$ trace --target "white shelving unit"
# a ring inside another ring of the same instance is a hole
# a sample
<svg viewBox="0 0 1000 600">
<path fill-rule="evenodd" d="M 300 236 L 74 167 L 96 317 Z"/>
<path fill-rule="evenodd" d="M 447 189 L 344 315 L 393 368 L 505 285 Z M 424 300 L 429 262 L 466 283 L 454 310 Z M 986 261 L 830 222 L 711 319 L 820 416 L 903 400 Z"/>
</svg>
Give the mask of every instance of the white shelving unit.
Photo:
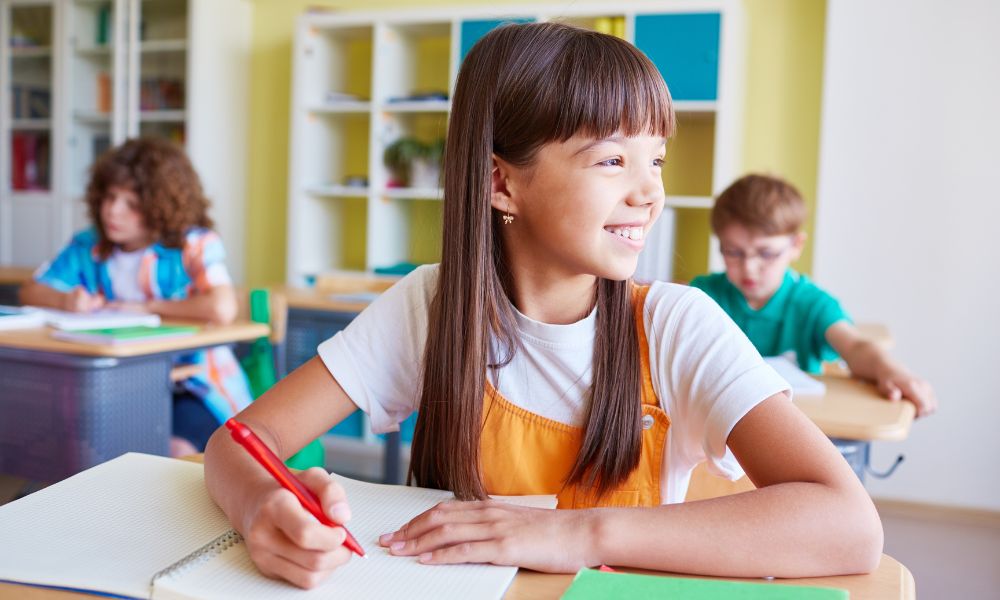
<svg viewBox="0 0 1000 600">
<path fill-rule="evenodd" d="M 76 230 L 88 224 L 83 198 L 90 165 L 103 150 L 136 136 L 164 137 L 184 145 L 212 202 L 211 213 L 228 249 L 227 263 L 237 280 L 243 277 L 247 105 L 252 7 L 250 0 L 0 0 L 0 85 L 2 96 L 0 125 L 0 265 L 35 266 L 52 257 Z M 15 158 L 15 140 L 21 132 L 48 132 L 47 179 L 27 196 L 23 190 L 23 168 Z M 43 118 L 17 111 L 11 97 L 26 85 L 46 90 L 50 114 Z"/>
<path fill-rule="evenodd" d="M 435 261 L 440 244 L 440 189 L 389 187 L 390 175 L 383 163 L 384 148 L 404 135 L 428 142 L 445 137 L 451 94 L 462 56 L 476 39 L 503 20 L 557 20 L 619 35 L 646 51 L 663 72 L 674 96 L 680 128 L 669 149 L 665 178 L 668 200 L 663 219 L 648 240 L 637 276 L 670 278 L 676 226 L 683 227 L 688 214 L 704 219 L 715 195 L 737 176 L 741 96 L 742 7 L 738 0 L 670 0 L 614 4 L 578 3 L 497 8 L 457 7 L 385 12 L 306 13 L 300 18 L 295 38 L 289 173 L 287 282 L 302 287 L 315 275 L 331 271 L 369 271 L 394 265 Z M 712 247 L 706 234 L 703 243 Z"/>
</svg>

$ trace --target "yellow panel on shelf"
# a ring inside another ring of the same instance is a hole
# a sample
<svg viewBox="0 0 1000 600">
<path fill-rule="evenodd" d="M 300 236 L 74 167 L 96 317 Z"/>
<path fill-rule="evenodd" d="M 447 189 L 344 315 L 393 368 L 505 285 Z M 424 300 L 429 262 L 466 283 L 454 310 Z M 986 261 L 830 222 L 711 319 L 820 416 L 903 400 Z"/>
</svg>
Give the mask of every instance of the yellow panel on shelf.
<svg viewBox="0 0 1000 600">
<path fill-rule="evenodd" d="M 713 156 L 715 131 L 715 120 L 713 114 L 691 113 L 680 113 L 677 117 L 678 125 L 674 136 L 667 142 L 667 154 L 663 170 L 664 186 L 668 195 L 687 196 L 710 196 L 712 192 Z"/>
<path fill-rule="evenodd" d="M 450 36 L 435 36 L 423 38 L 416 44 L 417 59 L 415 77 L 414 81 L 417 89 L 411 91 L 425 93 L 430 91 L 449 93 L 449 72 L 448 68 L 450 57 Z"/>
<path fill-rule="evenodd" d="M 699 275 L 707 273 L 709 261 L 708 255 L 710 234 L 710 210 L 697 208 L 676 209 L 675 232 L 676 239 L 673 266 L 672 280 L 686 282 Z"/>
<path fill-rule="evenodd" d="M 410 246 L 408 250 L 411 262 L 418 264 L 434 263 L 440 261 L 442 241 L 441 235 L 442 211 L 443 203 L 438 200 L 412 200 L 410 204 L 409 224 L 410 230 Z"/>
<path fill-rule="evenodd" d="M 347 44 L 347 63 L 349 67 L 346 79 L 347 92 L 366 99 L 370 98 L 371 91 L 372 55 L 372 40 L 368 38 L 360 38 Z"/>
<path fill-rule="evenodd" d="M 331 243 L 340 244 L 343 268 L 344 270 L 366 270 L 366 257 L 365 253 L 366 245 L 367 200 L 363 198 L 339 198 L 335 200 L 341 204 L 341 240 L 331 240 Z"/>
</svg>

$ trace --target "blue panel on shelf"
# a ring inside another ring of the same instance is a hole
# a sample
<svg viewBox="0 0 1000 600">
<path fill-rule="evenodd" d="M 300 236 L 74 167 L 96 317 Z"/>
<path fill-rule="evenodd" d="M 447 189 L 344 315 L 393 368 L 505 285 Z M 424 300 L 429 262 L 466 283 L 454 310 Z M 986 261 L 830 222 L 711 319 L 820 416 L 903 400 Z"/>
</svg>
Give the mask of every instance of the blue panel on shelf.
<svg viewBox="0 0 1000 600">
<path fill-rule="evenodd" d="M 363 431 L 364 427 L 363 412 L 358 409 L 330 430 L 331 434 L 349 437 L 362 438 L 364 434 Z"/>
<path fill-rule="evenodd" d="M 637 15 L 635 22 L 635 45 L 649 56 L 664 77 L 674 100 L 689 100 L 708 101 L 717 99 L 717 85 L 721 15 L 717 13 L 686 13 L 682 14 L 653 14 Z"/>
<path fill-rule="evenodd" d="M 400 436 L 403 443 L 411 443 L 412 441 L 417 417 L 417 413 L 414 413 L 400 424 Z M 386 436 L 383 434 L 378 436 L 384 440 Z"/>
<path fill-rule="evenodd" d="M 461 49 L 460 51 L 462 61 L 474 44 L 488 32 L 503 24 L 512 23 L 528 23 L 536 21 L 532 18 L 511 18 L 500 20 L 471 20 L 462 22 L 461 31 Z"/>
</svg>

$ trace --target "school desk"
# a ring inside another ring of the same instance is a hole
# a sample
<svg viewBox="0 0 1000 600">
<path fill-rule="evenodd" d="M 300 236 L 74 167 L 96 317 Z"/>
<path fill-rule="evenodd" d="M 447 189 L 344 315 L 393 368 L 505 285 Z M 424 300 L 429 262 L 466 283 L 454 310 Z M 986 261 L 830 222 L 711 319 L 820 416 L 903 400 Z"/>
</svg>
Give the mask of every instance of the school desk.
<svg viewBox="0 0 1000 600">
<path fill-rule="evenodd" d="M 851 600 L 915 600 L 915 585 L 912 575 L 906 567 L 888 555 L 883 554 L 880 564 L 874 572 L 864 575 L 774 580 L 769 583 L 776 585 L 811 585 L 844 589 L 849 592 Z M 572 581 L 573 575 L 549 574 L 520 570 L 505 594 L 503 600 L 557 600 Z M 93 600 L 96 596 L 79 593 L 33 587 L 0 582 L 0 600 Z M 649 571 L 628 570 L 629 572 L 657 574 Z M 732 579 L 736 581 L 748 581 L 761 582 L 761 580 Z"/>
<path fill-rule="evenodd" d="M 0 267 L 0 305 L 19 305 L 18 290 L 22 284 L 30 279 L 33 273 L 33 269 L 18 267 Z"/>
<path fill-rule="evenodd" d="M 0 332 L 0 473 L 37 481 L 56 481 L 129 451 L 167 455 L 171 426 L 171 375 L 173 356 L 194 350 L 268 336 L 269 328 L 260 323 L 238 322 L 227 326 L 209 326 L 198 324 L 201 330 L 189 336 L 117 346 L 82 344 L 52 339 L 48 327 Z M 171 320 L 165 324 L 193 324 Z"/>
</svg>

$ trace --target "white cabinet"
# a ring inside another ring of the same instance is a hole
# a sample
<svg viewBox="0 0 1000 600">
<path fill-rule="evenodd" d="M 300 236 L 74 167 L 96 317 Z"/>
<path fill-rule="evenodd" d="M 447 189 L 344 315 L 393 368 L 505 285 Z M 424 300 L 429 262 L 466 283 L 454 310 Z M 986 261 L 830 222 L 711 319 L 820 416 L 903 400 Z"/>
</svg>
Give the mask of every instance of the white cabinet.
<svg viewBox="0 0 1000 600">
<path fill-rule="evenodd" d="M 678 256 L 677 263 L 706 262 L 710 247 L 706 223 L 713 196 L 738 175 L 741 31 L 741 5 L 734 0 L 692 2 L 632 2 L 613 5 L 580 3 L 492 8 L 455 6 L 414 11 L 305 13 L 298 22 L 294 52 L 288 204 L 287 281 L 295 287 L 309 283 L 314 276 L 333 271 L 405 270 L 409 265 L 440 260 L 441 189 L 431 180 L 399 187 L 383 161 L 386 148 L 401 138 L 412 138 L 428 146 L 445 137 L 451 93 L 461 60 L 477 39 L 502 22 L 557 20 L 621 36 L 645 51 L 662 71 L 675 100 L 680 127 L 669 147 L 664 176 L 669 206 L 640 261 L 639 276 L 671 278 L 675 239 L 689 236 L 700 257 Z"/>
<path fill-rule="evenodd" d="M 152 136 L 171 139 L 185 146 L 212 202 L 212 214 L 229 251 L 228 263 L 236 278 L 243 278 L 246 139 L 252 6 L 248 0 L 0 0 L 3 111 L 0 116 L 3 145 L 0 208 L 0 264 L 33 266 L 52 256 L 74 231 L 87 223 L 83 196 L 91 163 L 102 151 L 131 137 Z M 29 103 L 28 112 L 16 101 L 26 87 L 48 99 L 48 116 L 42 119 Z M 44 175 L 34 175 L 24 162 L 45 164 Z M 26 139 L 36 156 L 25 158 Z M 36 132 L 34 140 L 23 132 Z"/>
</svg>

